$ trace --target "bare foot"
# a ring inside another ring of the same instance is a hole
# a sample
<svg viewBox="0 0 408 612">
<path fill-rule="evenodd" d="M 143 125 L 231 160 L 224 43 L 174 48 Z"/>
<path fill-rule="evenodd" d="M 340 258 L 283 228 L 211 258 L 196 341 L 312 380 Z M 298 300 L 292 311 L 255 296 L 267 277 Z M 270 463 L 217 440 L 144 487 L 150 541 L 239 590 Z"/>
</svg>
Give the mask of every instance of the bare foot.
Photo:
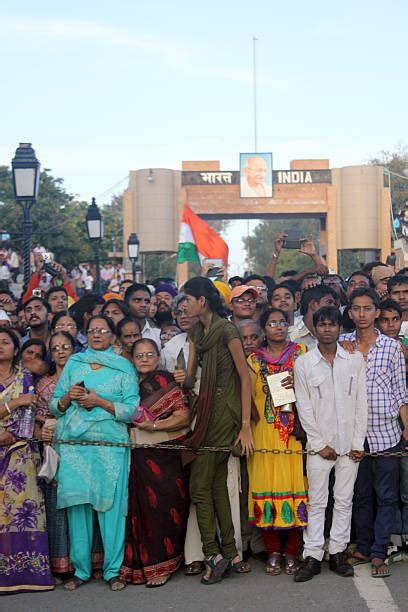
<svg viewBox="0 0 408 612">
<path fill-rule="evenodd" d="M 153 578 L 152 579 L 147 581 L 146 586 L 148 588 L 152 588 L 159 587 L 165 585 L 172 575 L 168 574 L 166 575 Z"/>
<path fill-rule="evenodd" d="M 82 580 L 76 576 L 74 576 L 74 577 L 64 584 L 64 588 L 68 591 L 73 591 L 75 590 L 82 585 L 87 581 Z"/>
</svg>

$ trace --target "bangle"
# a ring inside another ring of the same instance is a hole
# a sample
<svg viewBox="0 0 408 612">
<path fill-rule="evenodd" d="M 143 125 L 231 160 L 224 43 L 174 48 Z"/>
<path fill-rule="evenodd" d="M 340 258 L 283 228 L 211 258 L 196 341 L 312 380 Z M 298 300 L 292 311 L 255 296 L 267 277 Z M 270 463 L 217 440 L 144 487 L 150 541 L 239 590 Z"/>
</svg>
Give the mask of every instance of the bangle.
<svg viewBox="0 0 408 612">
<path fill-rule="evenodd" d="M 66 408 L 67 407 L 64 407 L 60 399 L 57 404 L 57 406 L 60 412 L 65 412 Z"/>
<path fill-rule="evenodd" d="M 5 402 L 4 405 L 9 415 L 10 413 L 11 415 L 11 411 L 9 406 L 7 402 Z"/>
<path fill-rule="evenodd" d="M 249 425 L 250 423 L 250 421 L 248 420 L 242 420 L 242 425 Z"/>
</svg>

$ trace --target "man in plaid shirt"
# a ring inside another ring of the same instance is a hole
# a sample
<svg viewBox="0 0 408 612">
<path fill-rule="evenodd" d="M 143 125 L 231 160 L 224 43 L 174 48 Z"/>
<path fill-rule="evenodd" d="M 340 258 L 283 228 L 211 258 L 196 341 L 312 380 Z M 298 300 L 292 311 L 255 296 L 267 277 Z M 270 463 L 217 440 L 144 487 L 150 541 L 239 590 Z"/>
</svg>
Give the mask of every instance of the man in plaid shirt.
<svg viewBox="0 0 408 612">
<path fill-rule="evenodd" d="M 345 342 L 346 346 L 350 343 L 361 352 L 366 360 L 368 411 L 368 426 L 365 451 L 401 451 L 401 429 L 399 423 L 400 408 L 404 405 L 406 386 L 404 355 L 398 342 L 380 333 L 375 327 L 375 321 L 379 315 L 379 298 L 374 290 L 367 288 L 356 289 L 351 295 L 349 315 L 355 324 L 356 330 L 340 337 L 340 341 Z M 361 461 L 354 491 L 353 512 L 357 548 L 349 563 L 354 565 L 371 561 L 373 577 L 384 577 L 389 575 L 389 569 L 384 563 L 395 519 L 399 492 L 399 457 L 372 457 L 368 456 Z"/>
</svg>

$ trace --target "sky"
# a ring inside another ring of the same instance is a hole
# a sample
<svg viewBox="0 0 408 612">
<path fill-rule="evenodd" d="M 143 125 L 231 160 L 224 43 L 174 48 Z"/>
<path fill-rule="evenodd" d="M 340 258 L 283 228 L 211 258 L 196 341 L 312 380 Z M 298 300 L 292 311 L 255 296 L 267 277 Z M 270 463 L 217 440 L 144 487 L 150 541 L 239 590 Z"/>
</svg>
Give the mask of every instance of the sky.
<svg viewBox="0 0 408 612">
<path fill-rule="evenodd" d="M 292 158 L 329 158 L 332 167 L 364 163 L 380 151 L 408 143 L 407 101 L 408 97 L 406 28 L 408 20 L 408 3 L 403 0 L 351 0 L 271 2 L 207 0 L 201 3 L 179 0 L 85 0 L 0 1 L 0 52 L 2 59 L 0 95 L 0 164 L 9 164 L 19 142 L 32 142 L 43 168 L 49 168 L 54 176 L 63 177 L 66 190 L 88 200 L 95 195 L 100 203 L 108 202 L 113 192 L 124 189 L 129 170 L 153 167 L 180 168 L 182 160 L 219 159 L 223 170 L 239 168 L 239 152 L 254 149 L 253 111 L 253 37 L 257 38 L 258 151 L 272 151 L 275 169 L 287 169 Z M 244 255 L 237 234 L 246 231 L 246 222 L 236 222 L 227 234 L 232 247 L 231 262 L 236 267 Z"/>
</svg>

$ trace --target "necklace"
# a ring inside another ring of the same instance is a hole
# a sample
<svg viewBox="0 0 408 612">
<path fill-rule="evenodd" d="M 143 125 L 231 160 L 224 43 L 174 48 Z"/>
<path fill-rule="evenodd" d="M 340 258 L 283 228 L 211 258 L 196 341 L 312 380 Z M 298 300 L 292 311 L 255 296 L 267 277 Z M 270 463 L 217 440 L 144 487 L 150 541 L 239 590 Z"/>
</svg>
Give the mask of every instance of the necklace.
<svg viewBox="0 0 408 612">
<path fill-rule="evenodd" d="M 0 375 L 0 385 L 1 383 L 3 387 L 7 386 L 8 384 L 14 376 L 14 372 L 12 369 L 11 372 L 8 376 L 4 376 Z"/>
</svg>

